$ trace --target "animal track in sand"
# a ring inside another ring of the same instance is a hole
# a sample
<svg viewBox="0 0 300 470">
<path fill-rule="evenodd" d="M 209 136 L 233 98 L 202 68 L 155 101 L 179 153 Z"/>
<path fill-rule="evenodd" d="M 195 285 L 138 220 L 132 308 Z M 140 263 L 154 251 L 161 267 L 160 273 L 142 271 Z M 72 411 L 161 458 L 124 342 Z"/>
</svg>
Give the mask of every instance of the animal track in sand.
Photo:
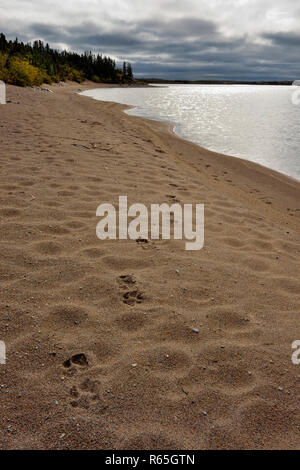
<svg viewBox="0 0 300 470">
<path fill-rule="evenodd" d="M 88 409 L 92 401 L 98 400 L 98 382 L 90 379 L 91 378 L 86 378 L 77 386 L 73 385 L 69 391 L 70 400 L 70 405 L 73 407 L 78 407 Z M 72 356 L 63 363 L 64 368 L 69 369 L 75 367 L 80 373 L 80 369 L 85 369 L 89 366 L 86 354 L 80 353 Z"/>
<path fill-rule="evenodd" d="M 73 365 L 77 365 L 81 367 L 87 367 L 88 365 L 88 361 L 86 355 L 83 353 L 78 353 L 71 356 L 71 357 L 64 361 L 63 365 L 65 368 L 69 368 Z"/>
<path fill-rule="evenodd" d="M 123 294 L 123 303 L 127 304 L 128 305 L 134 305 L 135 303 L 140 304 L 144 298 L 144 296 L 142 292 L 136 289 L 136 290 L 129 291 Z"/>
<path fill-rule="evenodd" d="M 136 280 L 133 275 L 127 274 L 125 275 L 120 275 L 117 279 L 118 283 L 122 286 L 120 287 L 127 287 L 127 285 L 132 285 L 136 283 Z"/>
<path fill-rule="evenodd" d="M 97 383 L 87 378 L 77 388 L 75 385 L 71 388 L 69 393 L 71 398 L 70 405 L 75 408 L 78 407 L 86 409 L 90 406 L 91 402 L 98 400 L 98 390 Z"/>
<path fill-rule="evenodd" d="M 122 293 L 123 300 L 123 304 L 124 303 L 128 305 L 134 305 L 135 303 L 140 304 L 144 298 L 144 295 L 142 291 L 141 291 L 135 286 L 137 281 L 136 280 L 132 275 L 128 274 L 126 275 L 120 275 L 117 279 L 117 281 L 119 285 L 121 290 L 122 290 L 126 289 L 126 293 Z"/>
<path fill-rule="evenodd" d="M 70 405 L 73 407 L 88 408 L 92 402 L 99 398 L 98 393 L 98 389 L 99 383 L 93 380 L 86 376 L 78 385 L 73 385 L 69 391 L 70 400 Z M 88 368 L 89 364 L 87 357 L 84 353 L 78 353 L 73 355 L 67 359 L 63 363 L 63 367 L 71 371 L 75 371 L 76 370 L 79 374 L 84 371 Z"/>
</svg>

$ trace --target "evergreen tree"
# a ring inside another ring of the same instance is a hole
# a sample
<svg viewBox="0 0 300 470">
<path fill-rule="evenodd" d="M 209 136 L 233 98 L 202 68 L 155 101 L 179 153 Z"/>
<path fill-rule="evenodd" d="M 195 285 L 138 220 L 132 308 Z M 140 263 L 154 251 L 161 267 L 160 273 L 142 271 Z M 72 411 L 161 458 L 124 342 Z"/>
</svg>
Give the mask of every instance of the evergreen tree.
<svg viewBox="0 0 300 470">
<path fill-rule="evenodd" d="M 130 63 L 128 63 L 127 68 L 127 76 L 128 80 L 132 80 L 133 78 L 133 76 L 132 67 Z"/>
<path fill-rule="evenodd" d="M 122 78 L 124 82 L 125 80 L 126 82 L 127 76 L 127 66 L 125 61 L 123 64 Z"/>
<path fill-rule="evenodd" d="M 20 42 L 17 37 L 14 41 L 8 41 L 3 33 L 0 33 L 0 79 L 4 80 L 8 83 L 29 85 L 42 83 L 43 81 L 48 83 L 55 82 L 62 80 L 74 80 L 79 82 L 85 79 L 100 81 L 112 82 L 116 83 L 121 80 L 125 81 L 133 79 L 131 65 L 124 62 L 123 66 L 123 70 L 118 69 L 114 60 L 109 57 L 99 55 L 94 55 L 91 51 L 80 54 L 73 52 L 64 51 L 60 52 L 50 48 L 49 44 L 44 45 L 43 41 L 37 40 L 32 44 Z M 15 75 L 22 76 L 22 81 Z"/>
</svg>

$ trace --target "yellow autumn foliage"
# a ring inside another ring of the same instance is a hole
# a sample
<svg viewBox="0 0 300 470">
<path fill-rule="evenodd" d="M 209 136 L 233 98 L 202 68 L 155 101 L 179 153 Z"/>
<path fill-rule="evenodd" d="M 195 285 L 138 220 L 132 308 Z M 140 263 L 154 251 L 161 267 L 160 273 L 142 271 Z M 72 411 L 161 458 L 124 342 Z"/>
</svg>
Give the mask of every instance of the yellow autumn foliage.
<svg viewBox="0 0 300 470">
<path fill-rule="evenodd" d="M 9 64 L 8 71 L 7 83 L 14 83 L 15 85 L 26 86 L 35 86 L 39 85 L 43 83 L 45 79 L 45 74 L 40 70 L 36 67 L 32 66 L 26 59 L 22 59 L 15 57 L 11 59 Z"/>
</svg>

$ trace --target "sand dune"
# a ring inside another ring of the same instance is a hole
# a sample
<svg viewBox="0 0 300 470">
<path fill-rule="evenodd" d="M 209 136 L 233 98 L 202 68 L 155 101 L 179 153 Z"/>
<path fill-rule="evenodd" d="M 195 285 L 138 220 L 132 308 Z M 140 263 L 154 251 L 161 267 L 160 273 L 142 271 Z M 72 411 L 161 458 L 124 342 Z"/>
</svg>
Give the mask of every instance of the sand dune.
<svg viewBox="0 0 300 470">
<path fill-rule="evenodd" d="M 292 342 L 300 338 L 299 183 L 252 163 L 216 154 L 173 136 L 166 125 L 128 116 L 121 112 L 124 107 L 113 103 L 102 103 L 76 94 L 79 85 L 67 84 L 63 87 L 51 86 L 54 94 L 9 86 L 6 93 L 11 102 L 1 107 L 0 138 L 0 337 L 7 345 L 7 364 L 0 366 L 1 425 L 0 444 L 1 449 L 251 449 L 299 449 L 299 389 L 300 367 L 291 363 Z M 205 203 L 205 247 L 199 252 L 184 251 L 184 241 L 100 241 L 96 236 L 96 207 L 103 202 L 117 203 L 119 195 L 127 195 L 129 203 Z"/>
</svg>

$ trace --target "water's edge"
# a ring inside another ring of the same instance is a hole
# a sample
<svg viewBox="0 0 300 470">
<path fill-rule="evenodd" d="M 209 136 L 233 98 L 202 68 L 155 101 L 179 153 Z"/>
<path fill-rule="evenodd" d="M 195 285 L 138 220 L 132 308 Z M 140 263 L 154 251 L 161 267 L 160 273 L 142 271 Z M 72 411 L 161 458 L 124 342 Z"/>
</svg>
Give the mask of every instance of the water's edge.
<svg viewBox="0 0 300 470">
<path fill-rule="evenodd" d="M 206 151 L 209 153 L 218 154 L 230 159 L 236 159 L 256 166 L 278 175 L 279 177 L 283 177 L 293 182 L 300 183 L 300 180 L 287 174 L 262 164 L 249 159 L 238 156 L 231 155 L 207 148 L 192 140 L 181 136 L 175 129 L 176 125 L 170 121 L 156 118 L 152 118 L 148 116 L 144 117 L 138 114 L 134 114 L 134 110 L 138 110 L 137 106 L 125 104 L 119 102 L 113 101 L 106 101 L 100 100 L 89 95 L 84 92 L 87 91 L 91 91 L 99 89 L 103 89 L 100 87 L 98 88 L 94 88 L 77 93 L 78 94 L 102 103 L 112 103 L 120 106 L 123 113 L 136 119 L 151 121 L 164 126 L 164 127 L 169 133 L 175 137 Z M 114 87 L 106 87 L 109 88 L 116 88 Z M 127 112 L 132 110 L 132 113 Z"/>
</svg>

